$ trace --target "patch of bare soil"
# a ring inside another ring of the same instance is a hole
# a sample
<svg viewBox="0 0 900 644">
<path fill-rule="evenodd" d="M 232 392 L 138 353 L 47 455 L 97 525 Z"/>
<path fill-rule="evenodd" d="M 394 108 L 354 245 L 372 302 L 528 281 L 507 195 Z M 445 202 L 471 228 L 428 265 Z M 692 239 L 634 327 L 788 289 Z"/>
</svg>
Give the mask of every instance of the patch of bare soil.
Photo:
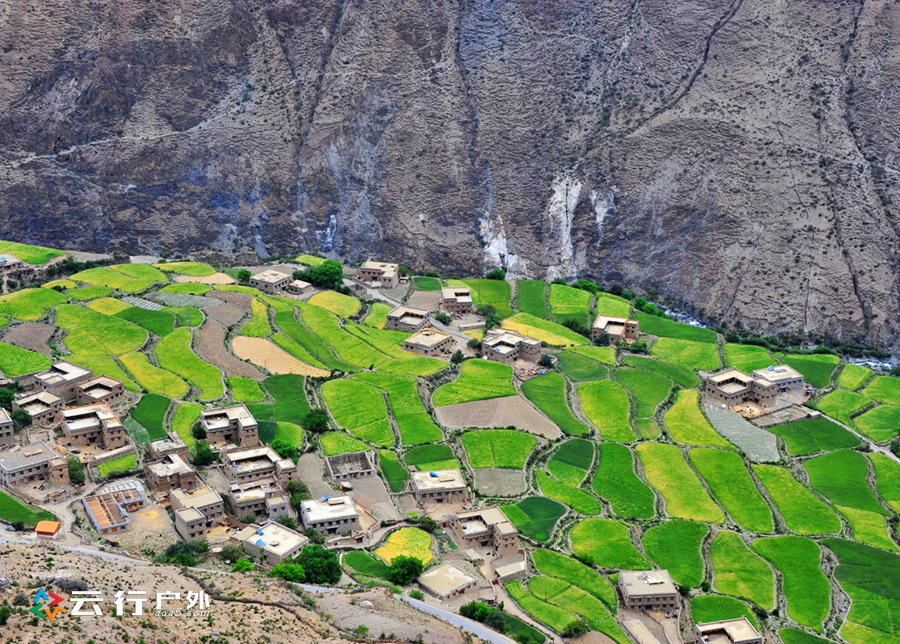
<svg viewBox="0 0 900 644">
<path fill-rule="evenodd" d="M 407 306 L 426 310 L 438 310 L 441 300 L 441 291 L 415 291 L 409 298 L 407 302 Z"/>
<path fill-rule="evenodd" d="M 247 293 L 243 293 L 226 291 L 211 291 L 204 296 L 206 297 L 213 298 L 249 311 L 253 297 L 253 296 Z"/>
<path fill-rule="evenodd" d="M 463 644 L 466 640 L 460 630 L 436 618 L 420 612 L 392 598 L 388 590 L 384 589 L 354 594 L 344 594 L 330 593 L 317 599 L 318 608 L 332 616 L 332 621 L 337 625 L 348 630 L 354 630 L 360 625 L 366 626 L 370 636 L 377 637 L 383 633 L 393 641 L 414 641 L 420 633 L 424 642 L 432 642 L 436 644 Z M 363 608 L 359 605 L 364 601 L 371 602 L 373 608 Z"/>
<path fill-rule="evenodd" d="M 175 275 L 174 282 L 187 283 L 218 284 L 231 284 L 235 283 L 235 279 L 224 273 L 218 272 L 211 275 L 205 276 Z"/>
<path fill-rule="evenodd" d="M 247 313 L 247 311 L 232 305 L 226 304 L 215 304 L 204 309 L 205 313 L 211 317 L 224 325 L 233 325 L 238 323 Z"/>
<path fill-rule="evenodd" d="M 252 365 L 238 359 L 228 351 L 225 345 L 225 330 L 220 324 L 212 320 L 208 320 L 196 333 L 198 340 L 195 349 L 199 356 L 230 375 L 241 376 L 246 376 L 258 381 L 264 380 L 265 375 Z"/>
<path fill-rule="evenodd" d="M 246 359 L 274 374 L 285 374 L 289 373 L 320 377 L 328 376 L 330 372 L 310 365 L 297 359 L 267 339 L 242 336 L 237 336 L 232 341 L 232 347 L 235 355 L 242 359 Z"/>
<path fill-rule="evenodd" d="M 317 454 L 307 453 L 299 457 L 298 461 L 298 476 L 308 487 L 312 496 L 318 497 L 335 494 L 336 490 L 332 487 L 324 479 L 324 464 Z"/>
<path fill-rule="evenodd" d="M 475 470 L 475 485 L 481 494 L 492 496 L 498 496 L 509 497 L 519 495 L 527 489 L 524 473 L 522 470 L 491 468 Z"/>
<path fill-rule="evenodd" d="M 352 480 L 355 492 L 354 497 L 358 504 L 381 520 L 399 520 L 403 518 L 392 503 L 384 483 L 379 476 L 369 476 Z"/>
<path fill-rule="evenodd" d="M 27 349 L 39 352 L 47 356 L 51 356 L 51 350 L 47 343 L 54 331 L 54 327 L 44 323 L 36 322 L 28 322 L 11 327 L 4 337 L 5 342 Z"/>
<path fill-rule="evenodd" d="M 139 553 L 147 549 L 160 553 L 169 545 L 179 540 L 178 536 L 166 510 L 158 505 L 151 505 L 136 512 L 129 512 L 130 530 L 114 537 L 121 547 L 133 553 Z"/>
<path fill-rule="evenodd" d="M 481 427 L 489 428 L 496 427 L 502 428 L 513 426 L 550 439 L 562 436 L 560 429 L 550 420 L 541 414 L 517 395 L 471 402 L 434 408 L 440 424 L 450 428 Z"/>
</svg>

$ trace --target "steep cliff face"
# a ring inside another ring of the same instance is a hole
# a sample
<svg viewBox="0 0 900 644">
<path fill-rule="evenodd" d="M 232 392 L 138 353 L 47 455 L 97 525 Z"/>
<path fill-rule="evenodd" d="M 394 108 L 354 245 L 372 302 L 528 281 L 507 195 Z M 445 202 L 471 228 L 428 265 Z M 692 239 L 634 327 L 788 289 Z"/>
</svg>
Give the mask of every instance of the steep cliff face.
<svg viewBox="0 0 900 644">
<path fill-rule="evenodd" d="M 900 76 L 900 6 L 887 0 L 699 0 L 691 3 L 660 0 L 207 0 L 97 0 L 0 2 L 0 236 L 67 247 L 138 252 L 256 249 L 262 253 L 306 249 L 346 258 L 393 257 L 418 268 L 473 273 L 501 263 L 515 276 L 590 276 L 659 291 L 714 317 L 770 332 L 789 328 L 895 345 L 898 335 L 897 184 L 900 114 L 894 102 Z"/>
</svg>

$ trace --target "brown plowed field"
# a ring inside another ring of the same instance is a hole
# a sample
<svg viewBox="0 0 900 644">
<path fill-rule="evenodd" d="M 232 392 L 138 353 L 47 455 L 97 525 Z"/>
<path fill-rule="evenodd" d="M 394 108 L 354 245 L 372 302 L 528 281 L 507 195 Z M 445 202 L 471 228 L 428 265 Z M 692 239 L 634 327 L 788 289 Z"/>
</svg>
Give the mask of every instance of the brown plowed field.
<svg viewBox="0 0 900 644">
<path fill-rule="evenodd" d="M 10 329 L 6 334 L 4 338 L 5 342 L 27 349 L 39 352 L 50 357 L 51 351 L 47 342 L 55 330 L 53 326 L 38 322 L 28 322 L 16 326 Z"/>
<path fill-rule="evenodd" d="M 225 344 L 225 330 L 219 323 L 209 319 L 197 333 L 196 353 L 203 359 L 231 375 L 240 376 L 246 376 L 258 381 L 264 380 L 265 375 L 252 365 L 238 359 L 227 350 Z"/>
</svg>

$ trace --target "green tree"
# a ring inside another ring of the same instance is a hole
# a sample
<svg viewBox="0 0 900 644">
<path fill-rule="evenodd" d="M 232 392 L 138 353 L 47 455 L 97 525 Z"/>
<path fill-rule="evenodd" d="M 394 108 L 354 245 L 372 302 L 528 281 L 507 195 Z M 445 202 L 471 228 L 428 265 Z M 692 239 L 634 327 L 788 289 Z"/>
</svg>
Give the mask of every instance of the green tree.
<svg viewBox="0 0 900 644">
<path fill-rule="evenodd" d="M 247 269 L 242 269 L 237 272 L 237 277 L 240 282 L 244 283 L 248 282 L 251 276 L 252 276 L 251 272 Z"/>
<path fill-rule="evenodd" d="M 329 430 L 328 413 L 321 409 L 314 409 L 306 414 L 301 424 L 304 429 L 313 433 L 324 433 Z"/>
<path fill-rule="evenodd" d="M 498 267 L 491 270 L 484 276 L 488 279 L 495 280 L 504 280 L 506 276 L 505 271 L 501 268 Z"/>
<path fill-rule="evenodd" d="M 452 355 L 450 361 L 454 364 L 458 364 L 462 362 L 464 357 L 461 350 L 456 350 Z"/>
<path fill-rule="evenodd" d="M 28 426 L 32 423 L 32 418 L 29 412 L 23 409 L 19 409 L 11 412 L 10 417 L 16 430 L 20 430 Z"/>
<path fill-rule="evenodd" d="M 341 569 L 337 554 L 319 545 L 312 544 L 304 547 L 296 559 L 297 563 L 301 565 L 306 575 L 308 583 L 329 585 L 339 582 L 341 575 Z"/>
<path fill-rule="evenodd" d="M 244 551 L 242 547 L 233 543 L 226 543 L 221 550 L 221 557 L 228 562 L 235 562 L 244 556 Z"/>
<path fill-rule="evenodd" d="M 297 583 L 306 581 L 305 571 L 301 565 L 294 563 L 284 562 L 273 567 L 269 574 L 274 577 Z"/>
<path fill-rule="evenodd" d="M 77 485 L 83 484 L 86 480 L 85 469 L 83 465 L 77 457 L 73 455 L 69 455 L 67 458 L 67 465 L 70 482 Z"/>
<path fill-rule="evenodd" d="M 305 270 L 294 271 L 293 275 L 294 279 L 306 281 L 315 286 L 322 288 L 335 288 L 343 283 L 343 267 L 339 261 L 327 260 L 319 266 L 309 268 Z"/>
<path fill-rule="evenodd" d="M 419 527 L 423 530 L 429 533 L 433 534 L 436 530 L 438 526 L 437 522 L 429 516 L 425 515 L 421 517 L 419 523 Z"/>
<path fill-rule="evenodd" d="M 256 518 L 255 514 L 251 513 L 247 513 L 249 514 L 245 514 L 241 519 L 241 522 L 247 524 L 252 524 L 256 522 Z"/>
<path fill-rule="evenodd" d="M 209 465 L 219 460 L 218 454 L 213 453 L 209 445 L 204 441 L 201 440 L 196 442 L 193 451 L 191 460 L 194 465 L 201 466 Z"/>
<path fill-rule="evenodd" d="M 205 430 L 198 420 L 191 428 L 191 433 L 194 439 L 199 440 L 207 439 L 207 434 Z"/>
<path fill-rule="evenodd" d="M 0 626 L 6 626 L 9 618 L 11 615 L 11 608 L 7 605 L 2 605 L 0 608 Z"/>
<path fill-rule="evenodd" d="M 232 572 L 248 572 L 254 570 L 255 567 L 251 560 L 246 558 L 241 558 L 236 561 L 233 566 Z"/>
<path fill-rule="evenodd" d="M 304 533 L 309 539 L 312 544 L 324 544 L 324 537 L 318 533 L 314 528 L 308 528 Z"/>
<path fill-rule="evenodd" d="M 566 627 L 562 634 L 566 638 L 572 638 L 577 637 L 586 633 L 590 630 L 590 626 L 586 619 L 583 618 L 571 623 Z"/>
<path fill-rule="evenodd" d="M 388 576 L 391 582 L 400 585 L 409 585 L 419 577 L 424 571 L 424 565 L 419 558 L 402 555 L 395 556 L 390 564 Z"/>
<path fill-rule="evenodd" d="M 599 290 L 598 285 L 592 281 L 584 279 L 579 279 L 572 284 L 572 287 L 582 290 L 584 290 L 596 295 Z"/>
<path fill-rule="evenodd" d="M 483 317 L 485 321 L 485 331 L 501 324 L 501 319 L 494 306 L 490 304 L 485 304 L 477 307 L 477 313 Z"/>
<path fill-rule="evenodd" d="M 285 459 L 289 459 L 296 463 L 297 461 L 297 447 L 293 445 L 287 440 L 283 438 L 277 438 L 268 444 L 278 455 Z"/>
<path fill-rule="evenodd" d="M 547 354 L 543 354 L 539 360 L 538 365 L 545 368 L 551 368 L 553 365 L 553 361 L 551 357 Z"/>
<path fill-rule="evenodd" d="M 448 314 L 444 312 L 439 312 L 433 316 L 435 320 L 444 324 L 452 324 L 452 317 Z"/>
<path fill-rule="evenodd" d="M 3 387 L 5 388 L 0 388 L 0 407 L 1 407 L 9 411 L 12 409 L 12 403 L 15 398 L 15 393 L 13 390 Z"/>
<path fill-rule="evenodd" d="M 282 525 L 292 530 L 297 530 L 297 525 L 296 520 L 292 517 L 288 515 L 285 515 L 278 517 L 277 522 Z"/>
</svg>

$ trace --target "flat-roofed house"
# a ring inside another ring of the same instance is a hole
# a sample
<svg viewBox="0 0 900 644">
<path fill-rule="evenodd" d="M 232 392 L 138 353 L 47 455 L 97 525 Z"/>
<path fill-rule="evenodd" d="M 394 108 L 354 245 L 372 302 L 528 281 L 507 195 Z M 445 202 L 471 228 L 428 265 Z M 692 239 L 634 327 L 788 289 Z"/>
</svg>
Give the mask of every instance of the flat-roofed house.
<svg viewBox="0 0 900 644">
<path fill-rule="evenodd" d="M 773 384 L 776 388 L 778 393 L 783 393 L 802 390 L 806 387 L 803 375 L 788 365 L 770 365 L 768 367 L 754 370 L 752 374 L 755 379 L 765 381 Z"/>
<path fill-rule="evenodd" d="M 456 286 L 454 287 L 443 287 L 441 291 L 441 305 L 444 311 L 451 313 L 462 314 L 471 313 L 475 310 L 470 288 L 467 286 Z"/>
<path fill-rule="evenodd" d="M 313 529 L 322 536 L 350 533 L 360 530 L 359 513 L 353 500 L 348 496 L 340 496 L 332 497 L 326 496 L 320 499 L 301 501 L 301 516 L 304 527 Z"/>
<path fill-rule="evenodd" d="M 188 541 L 205 538 L 207 532 L 215 520 L 224 515 L 225 511 L 224 502 L 219 494 L 214 491 L 208 486 L 204 486 L 189 492 L 178 489 L 169 491 L 169 497 L 175 520 L 175 529 L 182 538 Z"/>
<path fill-rule="evenodd" d="M 450 352 L 454 344 L 454 340 L 452 336 L 441 331 L 431 328 L 426 328 L 410 336 L 404 340 L 403 349 L 420 355 L 432 357 Z"/>
<path fill-rule="evenodd" d="M 696 624 L 697 641 L 701 644 L 763 644 L 763 638 L 746 617 L 742 616 L 739 618 Z"/>
<path fill-rule="evenodd" d="M 305 281 L 297 279 L 299 280 L 293 280 L 286 285 L 285 290 L 289 293 L 297 295 L 301 295 L 311 291 L 312 289 L 312 285 Z"/>
<path fill-rule="evenodd" d="M 65 409 L 62 413 L 63 418 L 62 427 L 70 445 L 88 445 L 101 444 L 108 450 L 126 446 L 124 427 L 117 416 L 106 402 L 90 405 Z"/>
<path fill-rule="evenodd" d="M 53 427 L 59 424 L 61 412 L 64 406 L 63 399 L 50 392 L 40 391 L 35 393 L 27 394 L 16 399 L 12 404 L 13 411 L 23 409 L 30 414 L 33 426 Z"/>
<path fill-rule="evenodd" d="M 371 283 L 373 287 L 387 289 L 392 289 L 397 287 L 399 283 L 399 264 L 372 261 L 370 260 L 363 263 L 360 267 L 356 277 L 360 281 Z"/>
<path fill-rule="evenodd" d="M 463 544 L 464 548 L 472 548 L 489 547 L 496 551 L 499 557 L 510 554 L 517 554 L 519 550 L 518 531 L 497 505 L 486 508 L 459 513 L 453 517 L 450 525 Z"/>
<path fill-rule="evenodd" d="M 455 469 L 447 470 L 413 472 L 410 479 L 410 485 L 417 503 L 461 503 L 465 501 L 467 494 L 466 485 L 460 470 Z"/>
<path fill-rule="evenodd" d="M 291 459 L 283 458 L 269 446 L 265 445 L 260 447 L 233 449 L 223 453 L 224 473 L 227 480 L 233 483 L 240 483 L 259 480 L 272 476 L 284 488 L 297 478 L 297 466 Z"/>
<path fill-rule="evenodd" d="M 103 375 L 101 375 L 78 385 L 78 401 L 85 404 L 91 404 L 100 402 L 104 402 L 111 405 L 118 403 L 125 397 L 125 389 L 122 381 Z"/>
<path fill-rule="evenodd" d="M 232 540 L 242 546 L 247 553 L 256 559 L 262 554 L 268 564 L 274 566 L 279 564 L 285 560 L 296 556 L 309 542 L 308 537 L 275 522 L 271 521 L 257 525 L 249 525 L 232 536 Z"/>
<path fill-rule="evenodd" d="M 0 272 L 6 273 L 24 267 L 24 262 L 11 253 L 0 254 Z"/>
<path fill-rule="evenodd" d="M 748 403 L 756 403 L 764 408 L 775 402 L 778 394 L 795 391 L 802 391 L 805 386 L 803 375 L 787 365 L 777 365 L 755 370 L 750 376 L 734 367 L 710 376 L 706 380 L 704 391 L 710 396 L 729 406 L 733 406 Z"/>
<path fill-rule="evenodd" d="M 36 442 L 23 446 L 17 446 L 0 450 L 0 485 L 12 487 L 38 480 L 49 480 L 53 485 L 62 486 L 69 484 L 68 468 L 65 460 L 46 443 Z"/>
<path fill-rule="evenodd" d="M 640 335 L 639 326 L 639 321 L 623 317 L 607 316 L 599 315 L 593 323 L 591 331 L 591 339 L 596 340 L 601 334 L 605 333 L 609 336 L 610 344 L 614 344 L 618 342 L 630 342 L 637 341 Z"/>
<path fill-rule="evenodd" d="M 200 424 L 206 433 L 208 443 L 217 444 L 232 442 L 242 446 L 254 446 L 259 445 L 257 421 L 243 403 L 222 408 L 205 410 L 201 412 Z"/>
<path fill-rule="evenodd" d="M 242 518 L 250 514 L 254 515 L 256 521 L 261 518 L 273 520 L 289 514 L 288 503 L 288 497 L 279 483 L 272 475 L 258 480 L 230 483 L 227 499 L 230 506 L 238 518 Z"/>
<path fill-rule="evenodd" d="M 404 306 L 399 306 L 388 313 L 385 326 L 385 330 L 398 330 L 410 333 L 415 333 L 425 328 L 430 323 L 430 312 L 426 310 L 412 308 Z"/>
<path fill-rule="evenodd" d="M 8 411 L 4 408 L 0 408 L 0 446 L 8 445 L 12 445 L 14 441 L 14 426 Z"/>
<path fill-rule="evenodd" d="M 178 453 L 171 453 L 154 462 L 145 463 L 143 469 L 150 489 L 154 492 L 167 492 L 173 489 L 179 489 L 190 491 L 199 487 L 200 481 L 196 472 Z"/>
<path fill-rule="evenodd" d="M 154 440 L 148 443 L 148 448 L 151 460 L 158 460 L 171 454 L 178 454 L 182 459 L 186 461 L 190 459 L 189 449 L 187 445 L 178 434 L 172 432 L 168 432 L 166 437 Z"/>
<path fill-rule="evenodd" d="M 283 292 L 291 280 L 291 276 L 285 273 L 274 270 L 267 270 L 250 277 L 249 281 L 250 285 L 264 292 L 274 294 Z"/>
<path fill-rule="evenodd" d="M 79 393 L 79 385 L 93 378 L 93 370 L 65 361 L 60 361 L 43 371 L 31 375 L 31 386 L 40 390 L 49 392 L 61 398 L 67 403 L 71 403 L 77 401 Z M 28 384 L 23 384 L 28 390 Z"/>
<path fill-rule="evenodd" d="M 343 481 L 375 475 L 375 468 L 370 451 L 358 452 L 348 453 L 325 457 L 327 471 L 333 479 L 339 481 Z"/>
<path fill-rule="evenodd" d="M 448 562 L 424 572 L 417 580 L 420 586 L 439 599 L 445 600 L 462 595 L 478 587 L 478 579 L 451 563 Z"/>
<path fill-rule="evenodd" d="M 515 331 L 494 328 L 487 331 L 482 342 L 482 354 L 490 360 L 512 365 L 518 360 L 523 360 L 533 362 L 539 361 L 541 356 L 541 341 L 522 335 Z"/>
<path fill-rule="evenodd" d="M 678 592 L 673 581 L 667 570 L 652 570 L 648 571 L 619 571 L 619 587 L 623 597 L 626 608 L 630 610 L 646 609 L 656 611 L 673 611 L 679 608 Z"/>
<path fill-rule="evenodd" d="M 103 535 L 125 531 L 129 529 L 129 513 L 143 508 L 147 497 L 140 482 L 132 480 L 111 483 L 95 493 L 82 499 L 83 504 L 87 514 L 96 531 Z"/>
</svg>

